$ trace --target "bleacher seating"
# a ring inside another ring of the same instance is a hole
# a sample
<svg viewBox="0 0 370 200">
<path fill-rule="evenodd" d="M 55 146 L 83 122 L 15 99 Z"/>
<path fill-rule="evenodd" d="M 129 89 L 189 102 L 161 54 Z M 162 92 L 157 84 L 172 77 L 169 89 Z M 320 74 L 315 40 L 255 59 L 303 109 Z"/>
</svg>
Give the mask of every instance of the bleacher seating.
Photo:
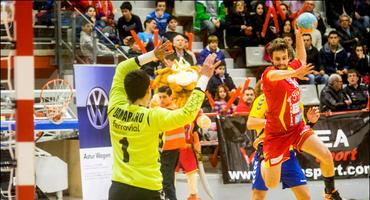
<svg viewBox="0 0 370 200">
<path fill-rule="evenodd" d="M 234 59 L 232 58 L 225 58 L 226 68 L 229 69 L 233 69 L 234 67 Z"/>
<path fill-rule="evenodd" d="M 175 12 L 176 16 L 191 16 L 191 17 L 195 16 L 195 5 L 194 1 L 175 1 Z"/>
<path fill-rule="evenodd" d="M 325 84 L 320 84 L 318 85 L 317 86 L 318 96 L 320 99 L 321 92 L 322 90 L 325 86 Z"/>
<path fill-rule="evenodd" d="M 317 92 L 316 85 L 310 84 L 308 85 L 299 85 L 300 90 L 301 94 L 301 100 L 305 106 L 315 105 L 319 105 L 320 103 Z"/>
<path fill-rule="evenodd" d="M 264 51 L 265 51 L 264 47 L 246 47 L 246 67 L 250 67 L 267 66 L 271 64 L 272 63 L 267 62 L 263 59 Z"/>
<path fill-rule="evenodd" d="M 144 21 L 146 20 L 146 16 L 155 9 L 151 8 L 141 7 L 135 7 L 133 4 L 133 11 L 132 9 L 133 14 L 134 14 L 140 17 L 140 19 L 143 25 L 143 30 L 144 28 Z"/>
<path fill-rule="evenodd" d="M 250 82 L 248 86 L 249 87 L 250 87 L 254 88 L 256 84 L 256 78 L 254 77 L 233 77 L 234 85 L 235 83 L 236 87 L 241 86 L 239 85 L 244 86 L 245 81 L 248 79 L 250 80 Z"/>
<path fill-rule="evenodd" d="M 227 71 L 232 78 L 237 77 L 246 77 L 247 75 L 246 70 L 242 68 L 236 68 L 232 69 L 228 69 L 228 71 Z"/>
<path fill-rule="evenodd" d="M 199 53 L 203 48 L 203 43 L 198 41 L 193 41 L 192 44 L 192 48 L 194 53 Z"/>
</svg>

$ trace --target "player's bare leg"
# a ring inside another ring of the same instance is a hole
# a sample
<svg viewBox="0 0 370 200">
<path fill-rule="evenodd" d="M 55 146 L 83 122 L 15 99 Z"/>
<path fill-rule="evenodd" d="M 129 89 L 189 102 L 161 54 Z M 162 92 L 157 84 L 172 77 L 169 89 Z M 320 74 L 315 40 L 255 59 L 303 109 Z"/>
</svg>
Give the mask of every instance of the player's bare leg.
<svg viewBox="0 0 370 200">
<path fill-rule="evenodd" d="M 312 135 L 308 137 L 306 141 L 304 141 L 302 145 L 301 150 L 310 154 L 316 158 L 320 161 L 320 166 L 322 173 L 325 185 L 325 189 L 326 197 L 324 198 L 331 199 L 341 199 L 338 192 L 335 190 L 334 181 L 334 174 L 335 176 L 334 168 L 334 164 L 333 159 L 331 153 L 327 147 L 325 145 L 319 138 L 319 137 L 315 135 Z"/>
<path fill-rule="evenodd" d="M 334 176 L 334 164 L 331 153 L 329 150 L 321 140 L 316 135 L 312 135 L 307 138 L 307 139 L 302 145 L 301 150 L 312 155 L 320 161 L 320 166 L 323 176 L 328 177 Z"/>
<path fill-rule="evenodd" d="M 281 163 L 277 165 L 268 167 L 267 169 L 265 166 L 265 162 L 264 159 L 261 163 L 261 173 L 265 183 L 266 187 L 270 189 L 277 187 L 279 185 L 281 176 Z"/>
<path fill-rule="evenodd" d="M 252 195 L 251 199 L 254 200 L 264 200 L 266 196 L 267 192 L 268 191 L 260 190 L 253 189 L 252 191 Z"/>
<path fill-rule="evenodd" d="M 307 185 L 299 185 L 301 186 L 297 186 L 290 188 L 294 194 L 296 198 L 296 200 L 311 200 L 310 195 Z"/>
</svg>

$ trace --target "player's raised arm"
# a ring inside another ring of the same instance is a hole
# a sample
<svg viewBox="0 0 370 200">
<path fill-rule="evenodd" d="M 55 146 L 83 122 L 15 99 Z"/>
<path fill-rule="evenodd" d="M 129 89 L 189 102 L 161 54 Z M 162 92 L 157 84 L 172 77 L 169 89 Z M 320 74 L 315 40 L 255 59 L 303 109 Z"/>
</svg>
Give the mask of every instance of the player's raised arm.
<svg viewBox="0 0 370 200">
<path fill-rule="evenodd" d="M 308 80 L 307 76 L 306 78 L 305 76 L 308 74 L 312 73 L 313 66 L 310 64 L 306 65 L 304 65 L 299 68 L 295 70 L 272 70 L 267 73 L 266 77 L 271 81 L 276 81 L 285 79 L 290 78 L 297 78 L 301 80 Z"/>
<path fill-rule="evenodd" d="M 131 58 L 122 62 L 118 64 L 114 75 L 111 89 L 110 94 L 110 100 L 109 105 L 110 107 L 114 105 L 118 102 L 126 103 L 128 101 L 124 81 L 126 76 L 129 72 L 140 69 L 140 67 L 152 61 L 156 60 L 160 60 L 164 58 L 164 57 L 173 53 L 173 50 L 169 50 L 168 46 L 172 44 L 169 41 L 163 42 L 165 40 L 162 38 L 158 46 L 154 50 L 134 58 Z"/>
<path fill-rule="evenodd" d="M 210 54 L 206 59 L 203 66 L 200 70 L 200 77 L 195 88 L 183 108 L 171 111 L 162 109 L 159 109 L 152 113 L 151 117 L 151 125 L 157 126 L 161 131 L 165 131 L 173 129 L 184 125 L 189 123 L 193 121 L 198 113 L 203 102 L 205 96 L 204 92 L 208 83 L 208 81 L 213 74 L 215 67 L 221 62 L 214 63 L 216 58 L 216 54 Z"/>
<path fill-rule="evenodd" d="M 303 66 L 304 65 L 305 65 L 307 61 L 307 57 L 306 50 L 305 48 L 303 39 L 302 34 L 299 29 L 297 29 L 295 30 L 296 44 L 296 58 L 300 60 Z"/>
</svg>

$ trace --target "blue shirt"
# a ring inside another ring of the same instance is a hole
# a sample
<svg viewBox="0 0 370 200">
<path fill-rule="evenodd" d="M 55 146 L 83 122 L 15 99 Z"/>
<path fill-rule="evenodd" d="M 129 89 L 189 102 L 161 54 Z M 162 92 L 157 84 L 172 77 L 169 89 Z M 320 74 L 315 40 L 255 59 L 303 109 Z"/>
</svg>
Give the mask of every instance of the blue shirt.
<svg viewBox="0 0 370 200">
<path fill-rule="evenodd" d="M 137 34 L 140 40 L 144 43 L 148 42 L 149 41 L 153 42 L 154 44 L 154 34 L 150 34 L 145 32 L 140 32 Z M 158 44 L 160 40 L 160 37 L 158 37 Z"/>
<path fill-rule="evenodd" d="M 170 16 L 171 15 L 165 12 L 164 13 L 161 17 L 157 17 L 155 13 L 155 11 L 153 11 L 153 12 L 147 15 L 146 19 L 154 19 L 156 22 L 157 27 L 159 31 L 159 35 L 163 35 L 166 32 L 167 22 Z"/>
</svg>

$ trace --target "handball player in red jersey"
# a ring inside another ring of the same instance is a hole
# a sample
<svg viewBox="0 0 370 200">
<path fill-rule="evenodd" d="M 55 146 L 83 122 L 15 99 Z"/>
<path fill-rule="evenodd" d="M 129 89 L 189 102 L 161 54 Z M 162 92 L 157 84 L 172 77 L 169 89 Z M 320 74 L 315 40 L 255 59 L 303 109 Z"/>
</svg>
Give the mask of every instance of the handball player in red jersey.
<svg viewBox="0 0 370 200">
<path fill-rule="evenodd" d="M 273 188 L 279 185 L 280 179 L 282 162 L 289 160 L 289 149 L 292 144 L 296 150 L 305 152 L 317 158 L 320 162 L 320 166 L 325 184 L 325 199 L 331 199 L 340 200 L 341 198 L 334 186 L 334 164 L 331 153 L 328 149 L 310 127 L 305 125 L 302 119 L 303 111 L 299 105 L 300 97 L 300 91 L 298 86 L 297 79 L 308 80 L 305 76 L 311 73 L 313 68 L 310 64 L 306 65 L 306 54 L 301 32 L 296 30 L 296 58 L 289 62 L 288 51 L 288 47 L 284 40 L 279 37 L 271 42 L 268 50 L 273 66 L 266 68 L 262 75 L 262 88 L 266 98 L 268 109 L 266 116 L 265 134 L 263 150 L 264 154 L 264 159 L 261 165 L 262 176 L 268 188 Z"/>
</svg>

